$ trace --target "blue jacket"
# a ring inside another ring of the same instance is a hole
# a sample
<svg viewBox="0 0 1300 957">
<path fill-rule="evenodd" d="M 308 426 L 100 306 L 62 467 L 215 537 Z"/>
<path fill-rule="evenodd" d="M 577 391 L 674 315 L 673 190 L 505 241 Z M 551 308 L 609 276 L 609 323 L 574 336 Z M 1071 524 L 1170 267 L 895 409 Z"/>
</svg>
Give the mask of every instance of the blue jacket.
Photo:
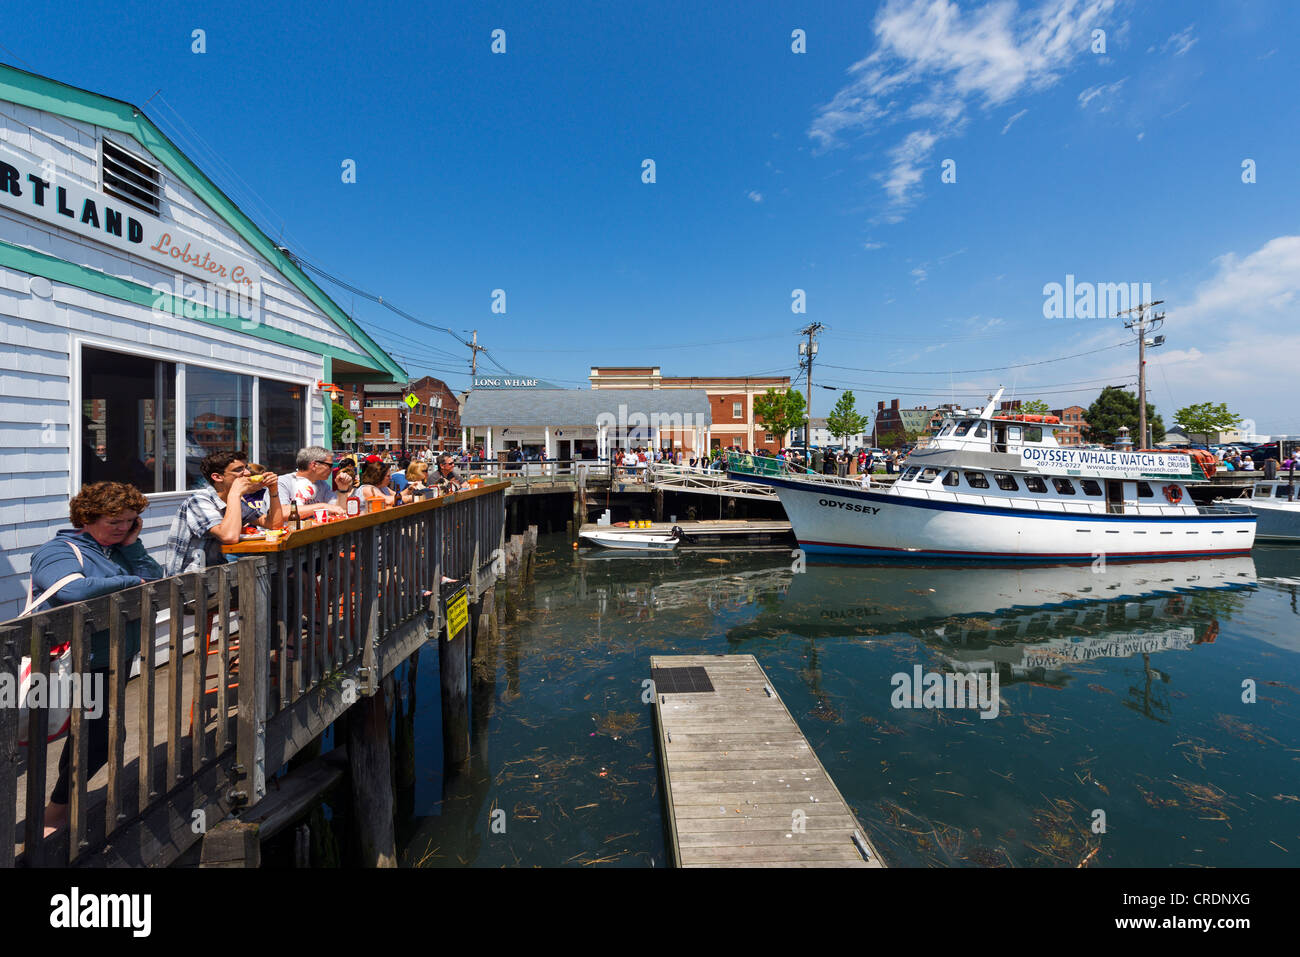
<svg viewBox="0 0 1300 957">
<path fill-rule="evenodd" d="M 138 540 L 130 546 L 101 546 L 88 532 L 70 528 L 58 531 L 55 538 L 40 548 L 32 558 L 31 569 L 32 593 L 35 598 L 67 574 L 80 573 L 85 577 L 67 584 L 35 610 L 38 612 L 56 606 L 95 598 L 164 577 L 163 569 L 147 552 Z M 108 630 L 104 629 L 91 635 L 90 662 L 92 667 L 108 667 Z M 133 623 L 127 630 L 127 657 L 131 657 L 139 651 L 139 627 Z M 69 542 L 74 543 L 80 551 L 84 565 L 79 562 Z"/>
</svg>

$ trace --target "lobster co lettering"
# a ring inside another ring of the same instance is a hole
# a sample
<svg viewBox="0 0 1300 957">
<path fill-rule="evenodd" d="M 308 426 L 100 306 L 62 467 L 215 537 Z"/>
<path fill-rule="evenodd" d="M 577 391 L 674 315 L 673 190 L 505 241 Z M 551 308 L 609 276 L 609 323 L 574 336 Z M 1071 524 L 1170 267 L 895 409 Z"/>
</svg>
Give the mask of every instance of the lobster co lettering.
<svg viewBox="0 0 1300 957">
<path fill-rule="evenodd" d="M 838 501 L 822 498 L 817 501 L 820 506 L 831 508 L 837 508 L 855 512 L 868 513 L 874 515 L 879 513 L 880 508 L 856 503 Z"/>
</svg>

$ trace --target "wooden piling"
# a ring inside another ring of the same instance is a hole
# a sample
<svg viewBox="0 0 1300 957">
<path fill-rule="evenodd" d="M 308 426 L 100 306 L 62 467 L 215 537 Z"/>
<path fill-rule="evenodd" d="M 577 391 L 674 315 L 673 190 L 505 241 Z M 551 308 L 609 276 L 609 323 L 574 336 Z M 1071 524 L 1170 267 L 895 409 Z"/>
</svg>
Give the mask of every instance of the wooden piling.
<svg viewBox="0 0 1300 957">
<path fill-rule="evenodd" d="M 389 868 L 397 866 L 394 831 L 392 777 L 386 705 L 382 693 L 360 699 L 351 709 L 348 725 L 348 750 L 355 821 L 363 866 Z"/>
<path fill-rule="evenodd" d="M 654 521 L 659 522 L 663 522 L 664 504 L 664 492 L 662 488 L 656 487 L 653 492 L 653 509 Z"/>
<path fill-rule="evenodd" d="M 445 623 L 437 636 L 438 646 L 444 757 L 445 766 L 462 765 L 469 756 L 469 736 L 470 732 L 468 679 L 470 634 L 467 627 L 450 640 Z"/>
<path fill-rule="evenodd" d="M 259 830 L 259 825 L 237 821 L 223 821 L 207 831 L 204 836 L 201 851 L 200 868 L 258 868 L 261 864 Z"/>
</svg>

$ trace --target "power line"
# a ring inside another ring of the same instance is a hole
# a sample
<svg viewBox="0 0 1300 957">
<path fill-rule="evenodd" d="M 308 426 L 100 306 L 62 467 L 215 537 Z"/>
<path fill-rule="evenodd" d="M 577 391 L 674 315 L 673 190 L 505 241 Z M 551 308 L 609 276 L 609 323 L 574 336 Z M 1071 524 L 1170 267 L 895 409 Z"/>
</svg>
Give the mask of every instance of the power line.
<svg viewBox="0 0 1300 957">
<path fill-rule="evenodd" d="M 826 367 L 852 371 L 867 372 L 875 374 L 908 375 L 947 375 L 970 374 L 1002 371 L 1053 363 L 1094 354 L 1116 348 L 1126 347 L 1131 344 L 1126 341 L 1094 350 L 1055 358 L 1005 366 L 974 369 L 906 372 L 889 369 L 878 369 L 842 366 L 826 363 Z"/>
</svg>

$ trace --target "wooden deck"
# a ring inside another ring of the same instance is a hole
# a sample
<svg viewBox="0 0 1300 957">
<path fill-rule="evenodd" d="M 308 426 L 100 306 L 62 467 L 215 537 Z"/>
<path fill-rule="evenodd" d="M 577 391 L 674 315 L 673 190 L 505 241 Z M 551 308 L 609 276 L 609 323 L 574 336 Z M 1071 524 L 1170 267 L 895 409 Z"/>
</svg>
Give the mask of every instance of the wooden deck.
<svg viewBox="0 0 1300 957">
<path fill-rule="evenodd" d="M 700 656 L 651 656 L 652 674 L 661 669 L 703 668 L 714 691 L 673 691 L 661 680 L 655 688 L 654 709 L 672 852 L 678 867 L 881 867 L 885 866 L 753 655 Z"/>
</svg>

